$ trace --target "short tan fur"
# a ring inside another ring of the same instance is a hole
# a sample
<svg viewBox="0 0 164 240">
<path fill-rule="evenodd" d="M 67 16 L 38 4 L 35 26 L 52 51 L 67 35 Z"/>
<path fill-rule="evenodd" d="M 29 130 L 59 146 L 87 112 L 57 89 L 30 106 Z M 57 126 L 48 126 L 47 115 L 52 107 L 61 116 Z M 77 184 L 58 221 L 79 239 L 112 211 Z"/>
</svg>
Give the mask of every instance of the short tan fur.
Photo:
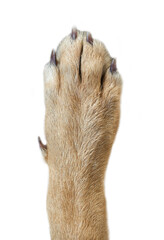
<svg viewBox="0 0 164 240">
<path fill-rule="evenodd" d="M 71 34 L 64 38 L 59 45 L 56 52 L 52 51 L 50 62 L 46 64 L 44 71 L 45 106 L 46 108 L 45 119 L 45 133 L 47 144 L 45 145 L 39 140 L 41 150 L 49 168 L 49 182 L 47 198 L 47 206 L 50 228 L 51 240 L 105 240 L 109 239 L 108 233 L 106 207 L 106 203 L 104 191 L 104 176 L 114 139 L 118 128 L 120 115 L 120 99 L 122 83 L 121 77 L 116 68 L 116 61 L 110 56 L 103 43 L 92 38 L 91 34 L 73 29 Z"/>
</svg>

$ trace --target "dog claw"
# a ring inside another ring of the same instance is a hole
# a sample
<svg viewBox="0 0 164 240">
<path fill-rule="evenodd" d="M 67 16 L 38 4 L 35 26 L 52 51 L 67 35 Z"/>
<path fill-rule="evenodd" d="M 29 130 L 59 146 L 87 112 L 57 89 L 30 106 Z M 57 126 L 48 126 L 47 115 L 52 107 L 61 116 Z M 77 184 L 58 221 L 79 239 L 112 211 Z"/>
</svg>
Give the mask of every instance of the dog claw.
<svg viewBox="0 0 164 240">
<path fill-rule="evenodd" d="M 117 59 L 112 59 L 112 61 L 110 67 L 110 71 L 112 74 L 117 71 L 116 60 Z"/>
<path fill-rule="evenodd" d="M 54 49 L 53 49 L 51 53 L 50 62 L 56 65 L 57 65 L 56 53 Z"/>
<path fill-rule="evenodd" d="M 76 28 L 72 28 L 71 36 L 74 41 L 77 37 L 77 29 Z"/>
<path fill-rule="evenodd" d="M 92 46 L 93 44 L 93 39 L 91 33 L 86 32 L 88 33 L 87 34 L 86 38 L 87 42 L 89 42 Z"/>
<path fill-rule="evenodd" d="M 47 145 L 44 145 L 41 140 L 39 136 L 38 139 L 39 145 L 41 150 L 46 151 L 47 151 Z"/>
</svg>

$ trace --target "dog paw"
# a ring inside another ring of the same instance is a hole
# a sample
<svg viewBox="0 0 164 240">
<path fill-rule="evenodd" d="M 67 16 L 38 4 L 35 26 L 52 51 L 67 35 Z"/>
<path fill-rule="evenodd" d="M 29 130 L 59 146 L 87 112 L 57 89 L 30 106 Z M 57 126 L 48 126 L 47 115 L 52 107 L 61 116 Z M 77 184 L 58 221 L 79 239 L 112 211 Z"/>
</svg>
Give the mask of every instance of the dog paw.
<svg viewBox="0 0 164 240">
<path fill-rule="evenodd" d="M 74 28 L 71 33 L 61 41 L 56 51 L 53 50 L 51 54 L 50 60 L 46 65 L 44 71 L 45 97 L 46 113 L 45 124 L 45 128 L 49 157 L 54 156 L 54 152 L 62 157 L 63 147 L 67 152 L 64 154 L 69 155 L 69 151 L 76 153 L 80 150 L 86 152 L 86 149 L 92 149 L 96 142 L 106 141 L 105 139 L 109 139 L 108 144 L 112 144 L 115 135 L 117 130 L 119 119 L 119 112 L 121 89 L 122 81 L 116 65 L 116 60 L 110 56 L 103 43 L 93 38 L 91 34 L 87 32 L 82 32 Z M 47 153 L 42 144 L 40 144 L 42 151 Z"/>
</svg>

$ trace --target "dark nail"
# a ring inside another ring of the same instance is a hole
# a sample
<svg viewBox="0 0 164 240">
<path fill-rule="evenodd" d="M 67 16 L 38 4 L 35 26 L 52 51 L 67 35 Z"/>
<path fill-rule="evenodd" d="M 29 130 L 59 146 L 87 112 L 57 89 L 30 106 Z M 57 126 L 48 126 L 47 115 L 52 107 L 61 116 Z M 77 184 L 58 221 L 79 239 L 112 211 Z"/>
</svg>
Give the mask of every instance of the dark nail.
<svg viewBox="0 0 164 240">
<path fill-rule="evenodd" d="M 56 65 L 57 65 L 56 53 L 54 49 L 53 49 L 51 53 L 50 62 Z"/>
<path fill-rule="evenodd" d="M 89 42 L 92 46 L 93 44 L 93 39 L 91 34 L 87 32 L 87 34 L 86 38 L 87 42 Z"/>
<path fill-rule="evenodd" d="M 47 150 L 47 145 L 44 145 L 41 140 L 39 136 L 38 139 L 39 145 L 42 150 Z"/>
<path fill-rule="evenodd" d="M 77 29 L 75 28 L 73 28 L 71 34 L 72 39 L 75 40 L 77 37 Z"/>
<path fill-rule="evenodd" d="M 117 59 L 112 59 L 112 61 L 110 67 L 110 71 L 112 74 L 117 71 L 116 60 Z"/>
</svg>

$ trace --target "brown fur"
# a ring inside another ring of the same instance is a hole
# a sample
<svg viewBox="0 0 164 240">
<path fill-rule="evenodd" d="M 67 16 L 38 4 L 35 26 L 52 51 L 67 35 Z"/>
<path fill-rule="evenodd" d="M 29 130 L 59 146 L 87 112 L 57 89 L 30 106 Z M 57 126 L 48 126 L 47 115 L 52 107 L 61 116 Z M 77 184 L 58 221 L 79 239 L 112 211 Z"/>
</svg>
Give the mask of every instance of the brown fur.
<svg viewBox="0 0 164 240">
<path fill-rule="evenodd" d="M 104 191 L 104 176 L 108 160 L 119 123 L 120 108 L 121 78 L 118 72 L 112 73 L 110 71 L 112 60 L 104 45 L 97 40 L 93 40 L 93 45 L 86 41 L 86 33 L 78 31 L 76 39 L 72 39 L 70 35 L 65 38 L 60 44 L 56 53 L 56 65 L 50 62 L 46 65 L 44 70 L 45 98 L 46 113 L 45 118 L 45 133 L 48 147 L 41 150 L 48 164 L 49 170 L 49 183 L 47 199 L 47 207 L 50 226 L 51 240 L 108 240 L 108 235 L 105 198 Z"/>
</svg>

